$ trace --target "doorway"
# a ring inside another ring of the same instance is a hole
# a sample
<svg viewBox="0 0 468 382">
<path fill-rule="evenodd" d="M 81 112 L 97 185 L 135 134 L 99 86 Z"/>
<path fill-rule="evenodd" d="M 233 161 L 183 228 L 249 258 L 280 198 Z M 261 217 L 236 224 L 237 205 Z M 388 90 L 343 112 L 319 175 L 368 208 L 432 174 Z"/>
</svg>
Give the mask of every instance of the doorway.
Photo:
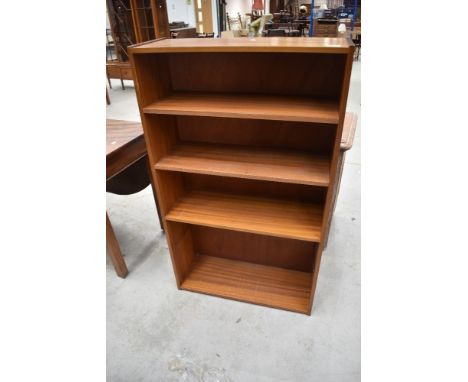
<svg viewBox="0 0 468 382">
<path fill-rule="evenodd" d="M 211 0 L 194 0 L 195 13 L 197 33 L 213 33 L 212 9 L 212 4 Z"/>
</svg>

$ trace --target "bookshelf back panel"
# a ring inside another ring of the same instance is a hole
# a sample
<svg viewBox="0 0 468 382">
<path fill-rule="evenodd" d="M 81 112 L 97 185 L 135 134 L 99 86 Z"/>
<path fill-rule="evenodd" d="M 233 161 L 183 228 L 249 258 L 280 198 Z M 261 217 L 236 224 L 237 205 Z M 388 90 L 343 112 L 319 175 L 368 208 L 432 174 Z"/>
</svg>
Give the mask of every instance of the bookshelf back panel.
<svg viewBox="0 0 468 382">
<path fill-rule="evenodd" d="M 296 184 L 284 183 L 269 181 L 234 178 L 217 176 L 183 173 L 173 173 L 183 177 L 183 182 L 187 191 L 204 191 L 253 196 L 290 200 L 323 204 L 325 199 L 327 188 Z"/>
<path fill-rule="evenodd" d="M 275 237 L 220 229 L 198 226 L 192 226 L 192 235 L 195 253 L 204 255 L 248 262 L 306 272 L 312 272 L 313 263 L 317 244 L 309 242 Z"/>
<path fill-rule="evenodd" d="M 168 55 L 172 91 L 179 92 L 191 91 L 200 92 L 258 94 L 306 96 L 335 99 L 339 98 L 346 62 L 346 54 L 315 54 L 299 53 L 295 54 L 279 53 L 173 53 Z"/>
<path fill-rule="evenodd" d="M 176 276 L 180 283 L 186 277 L 191 267 L 196 255 L 204 255 L 282 268 L 304 272 L 312 273 L 317 247 L 317 243 L 235 231 L 175 222 L 167 222 L 167 228 L 172 237 L 173 247 L 173 262 L 175 266 Z"/>
<path fill-rule="evenodd" d="M 336 125 L 279 121 L 259 120 L 228 118 L 196 117 L 188 116 L 177 116 L 177 132 L 181 141 L 194 142 L 227 144 L 257 147 L 274 148 L 298 150 L 323 155 L 331 155 L 335 137 Z"/>
</svg>

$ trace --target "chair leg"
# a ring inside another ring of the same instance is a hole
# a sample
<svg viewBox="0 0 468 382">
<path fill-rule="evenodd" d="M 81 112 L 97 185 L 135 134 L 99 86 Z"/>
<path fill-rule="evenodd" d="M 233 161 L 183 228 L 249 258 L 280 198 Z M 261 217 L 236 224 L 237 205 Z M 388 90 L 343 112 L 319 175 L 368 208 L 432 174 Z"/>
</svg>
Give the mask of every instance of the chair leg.
<svg viewBox="0 0 468 382">
<path fill-rule="evenodd" d="M 112 86 L 110 77 L 107 75 L 107 79 L 109 84 L 109 88 L 112 89 Z"/>
<path fill-rule="evenodd" d="M 125 90 L 125 87 L 124 82 L 122 76 L 120 79 L 121 81 L 122 89 Z"/>
<path fill-rule="evenodd" d="M 125 262 L 122 256 L 121 251 L 107 213 L 106 214 L 106 246 L 107 252 L 114 266 L 116 272 L 119 277 L 125 278 L 128 274 L 128 270 Z"/>
</svg>

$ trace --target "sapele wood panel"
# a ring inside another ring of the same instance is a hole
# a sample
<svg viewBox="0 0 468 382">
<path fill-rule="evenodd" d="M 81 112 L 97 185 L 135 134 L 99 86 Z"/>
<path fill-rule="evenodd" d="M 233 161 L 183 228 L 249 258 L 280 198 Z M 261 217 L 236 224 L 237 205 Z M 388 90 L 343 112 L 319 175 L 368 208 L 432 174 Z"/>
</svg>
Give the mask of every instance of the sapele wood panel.
<svg viewBox="0 0 468 382">
<path fill-rule="evenodd" d="M 293 55 L 284 53 L 196 53 L 167 54 L 170 68 L 169 73 L 173 92 L 192 92 L 226 94 L 261 95 L 275 95 L 283 97 L 302 97 L 337 100 L 340 94 L 342 77 L 336 74 L 343 73 L 345 62 L 345 56 L 333 54 L 312 54 L 297 53 Z M 294 69 L 285 71 L 291 64 L 293 60 Z"/>
<path fill-rule="evenodd" d="M 209 144 L 195 144 L 181 144 L 177 146 L 168 154 L 161 159 L 154 167 L 159 170 L 164 170 L 242 178 L 266 180 L 281 182 L 323 186 L 329 186 L 329 172 L 330 162 L 328 157 L 312 155 L 305 152 L 297 152 L 281 150 L 256 149 L 246 146 L 240 146 Z"/>
<path fill-rule="evenodd" d="M 317 243 L 291 239 L 280 238 L 272 236 L 255 234 L 201 226 L 190 225 L 193 239 L 193 245 L 195 252 L 205 255 L 255 263 L 258 264 L 278 267 L 305 272 L 312 272 L 315 255 L 317 247 Z M 174 224 L 183 224 L 181 223 L 171 223 Z"/>
<path fill-rule="evenodd" d="M 229 52 L 246 52 L 265 53 L 263 52 L 310 53 L 347 54 L 352 45 L 346 38 L 316 38 L 300 37 L 296 38 L 280 37 L 273 37 L 269 38 L 261 38 L 253 39 L 239 38 L 207 39 L 168 39 L 156 42 L 152 42 L 133 48 L 132 53 L 138 54 L 147 53 L 158 53 L 191 52 L 195 53 L 204 52 L 216 52 L 220 53 Z"/>
<path fill-rule="evenodd" d="M 179 198 L 166 216 L 166 220 L 178 222 L 233 230 L 315 242 L 320 242 L 322 218 L 322 205 L 303 203 L 276 199 L 252 197 L 241 195 L 222 194 L 213 192 L 193 191 Z"/>
<path fill-rule="evenodd" d="M 145 107 L 144 112 L 150 114 L 158 114 L 204 116 L 231 118 L 259 119 L 325 123 L 334 124 L 338 123 L 338 104 L 334 101 L 301 97 L 287 97 L 263 95 L 248 95 L 205 93 L 174 93 Z"/>
<path fill-rule="evenodd" d="M 335 136 L 336 125 L 285 121 L 260 120 L 229 118 L 221 118 L 193 116 L 176 116 L 177 132 L 181 141 L 249 146 L 253 148 L 260 147 L 286 149 L 305 151 L 319 155 L 331 155 Z M 152 119 L 160 116 L 150 115 L 149 119 L 153 123 Z M 155 120 L 154 126 L 159 125 Z"/>
<path fill-rule="evenodd" d="M 233 178 L 200 174 L 157 171 L 159 173 L 177 174 L 183 179 L 183 183 L 186 191 L 203 191 L 232 194 L 288 200 L 300 201 L 305 203 L 322 204 L 324 203 L 328 187 L 318 187 L 299 184 L 239 178 Z"/>
<path fill-rule="evenodd" d="M 214 295 L 293 311 L 307 314 L 310 296 L 311 274 L 304 272 L 294 271 L 286 269 L 215 257 L 198 255 L 195 260 L 191 270 L 181 285 L 182 289 Z"/>
</svg>

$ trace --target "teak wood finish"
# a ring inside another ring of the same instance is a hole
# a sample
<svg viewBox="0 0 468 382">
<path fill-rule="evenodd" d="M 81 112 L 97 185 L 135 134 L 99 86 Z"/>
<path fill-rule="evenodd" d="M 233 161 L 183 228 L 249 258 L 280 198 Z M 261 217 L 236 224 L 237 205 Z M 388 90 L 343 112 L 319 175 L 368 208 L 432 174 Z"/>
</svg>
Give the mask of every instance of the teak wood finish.
<svg viewBox="0 0 468 382">
<path fill-rule="evenodd" d="M 135 73 L 137 95 L 151 167 L 178 288 L 307 314 L 311 313 L 319 268 L 333 206 L 333 194 L 337 188 L 340 148 L 354 48 L 348 40 L 335 38 L 235 38 L 231 39 L 174 39 L 151 42 L 130 48 L 130 55 Z"/>
</svg>

